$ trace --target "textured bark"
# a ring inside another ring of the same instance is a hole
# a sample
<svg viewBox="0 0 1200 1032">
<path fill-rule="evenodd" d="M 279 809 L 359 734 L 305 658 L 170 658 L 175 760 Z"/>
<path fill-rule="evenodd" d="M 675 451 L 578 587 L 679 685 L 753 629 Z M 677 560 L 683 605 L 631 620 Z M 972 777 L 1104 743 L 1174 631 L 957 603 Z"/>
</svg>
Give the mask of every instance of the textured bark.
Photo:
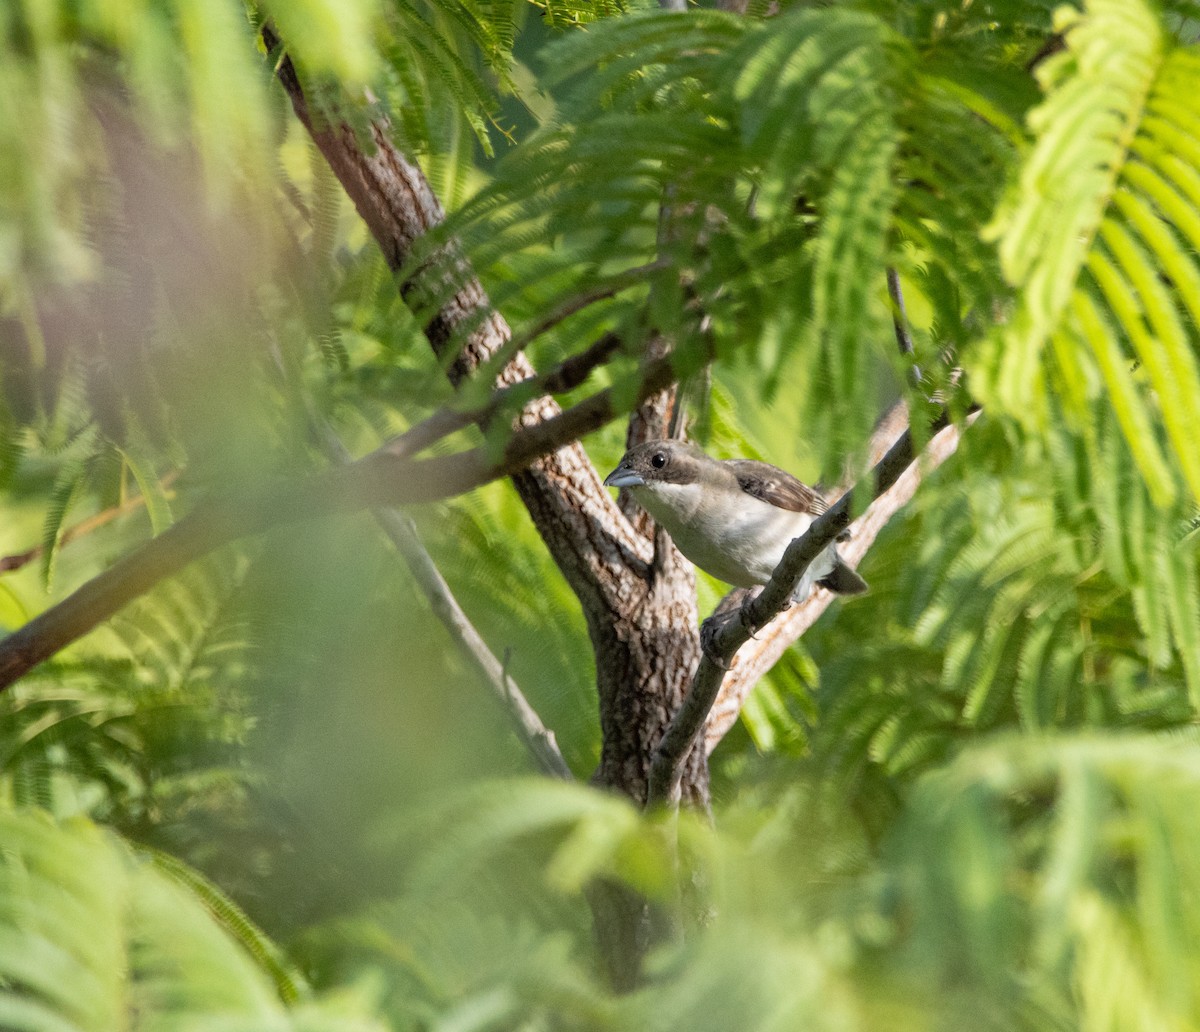
<svg viewBox="0 0 1200 1032">
<path fill-rule="evenodd" d="M 623 492 L 617 501 L 636 534 L 653 543 L 653 556 L 645 577 L 649 590 L 631 611 L 628 644 L 624 655 L 610 652 L 613 658 L 633 666 L 624 672 L 619 661 L 607 676 L 597 676 L 608 703 L 601 708 L 604 747 L 599 779 L 606 784 L 637 784 L 637 802 L 647 802 L 648 775 L 655 747 L 682 701 L 699 658 L 694 568 L 644 510 Z M 630 416 L 625 447 L 667 437 L 677 399 L 677 384 L 649 396 Z M 706 753 L 696 748 L 687 759 L 682 783 L 685 802 L 708 808 Z M 663 359 L 670 353 L 670 340 L 656 334 L 647 345 L 648 358 Z M 643 671 L 648 680 L 639 688 L 631 671 Z M 598 675 L 601 647 L 597 645 Z"/>
<path fill-rule="evenodd" d="M 512 480 L 546 546 L 581 603 L 594 649 L 603 746 L 597 781 L 644 803 L 651 754 L 689 683 L 699 653 L 692 571 L 671 548 L 656 548 L 644 525 L 633 527 L 609 495 L 581 445 L 575 443 L 539 459 Z M 347 123 L 317 121 L 290 62 L 283 58 L 278 73 L 297 113 L 396 272 L 406 265 L 417 241 L 442 221 L 445 213 L 420 169 L 392 144 L 384 122 L 370 123 L 370 152 Z M 401 293 L 420 311 L 430 297 L 444 298 L 426 321 L 425 332 L 436 354 L 448 361 L 449 376 L 457 385 L 511 342 L 512 333 L 461 256 L 444 249 L 436 263 L 427 263 L 427 276 L 453 276 L 453 286 L 411 275 L 401 283 Z M 707 764 L 700 747 L 686 763 L 682 791 L 686 800 L 707 805 Z M 560 412 L 554 399 L 545 396 L 528 404 L 517 420 L 523 428 L 541 423 Z M 535 374 L 527 358 L 519 352 L 501 369 L 496 384 L 510 385 Z M 669 412 L 671 395 L 664 391 L 634 424 L 652 426 Z M 280 43 L 268 27 L 263 33 L 269 49 L 276 50 Z"/>
</svg>

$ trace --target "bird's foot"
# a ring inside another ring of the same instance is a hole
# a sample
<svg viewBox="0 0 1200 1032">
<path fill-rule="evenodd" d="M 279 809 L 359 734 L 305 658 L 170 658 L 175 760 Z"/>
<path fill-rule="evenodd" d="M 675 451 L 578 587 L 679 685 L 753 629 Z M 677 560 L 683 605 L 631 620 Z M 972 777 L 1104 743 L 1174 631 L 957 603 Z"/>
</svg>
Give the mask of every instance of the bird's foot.
<svg viewBox="0 0 1200 1032">
<path fill-rule="evenodd" d="M 757 640 L 757 633 L 765 624 L 760 625 L 753 622 L 751 611 L 751 607 L 754 602 L 762 593 L 763 587 L 749 589 L 740 589 L 743 593 L 737 601 L 738 605 L 738 614 L 742 625 L 750 639 Z M 784 606 L 783 612 L 792 605 L 790 599 Z"/>
<path fill-rule="evenodd" d="M 716 666 L 723 671 L 728 671 L 730 665 L 720 654 L 717 648 L 717 637 L 728 621 L 734 617 L 733 613 L 719 614 L 715 613 L 702 622 L 700 629 L 700 642 L 703 653 Z"/>
<path fill-rule="evenodd" d="M 740 623 L 750 638 L 755 638 L 755 632 L 760 628 L 752 624 L 749 612 L 749 605 L 762 589 L 741 589 L 733 590 L 720 602 L 709 618 L 702 623 L 700 630 L 701 646 L 704 653 L 717 666 L 723 670 L 729 670 L 729 664 L 720 655 L 716 647 L 718 636 L 727 624 L 735 619 Z"/>
<path fill-rule="evenodd" d="M 752 599 L 747 599 L 745 603 L 739 608 L 738 613 L 739 619 L 749 638 L 757 641 L 756 632 L 759 628 L 752 620 L 750 615 L 749 606 Z"/>
</svg>

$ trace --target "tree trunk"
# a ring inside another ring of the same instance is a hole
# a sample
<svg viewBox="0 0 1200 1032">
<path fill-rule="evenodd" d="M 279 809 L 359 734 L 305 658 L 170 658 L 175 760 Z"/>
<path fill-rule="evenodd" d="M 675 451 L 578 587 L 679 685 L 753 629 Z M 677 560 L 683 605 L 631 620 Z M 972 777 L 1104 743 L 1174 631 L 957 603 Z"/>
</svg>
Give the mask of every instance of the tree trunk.
<svg viewBox="0 0 1200 1032">
<path fill-rule="evenodd" d="M 669 540 L 635 509 L 623 513 L 605 489 L 581 445 L 574 444 L 536 462 L 512 480 L 542 539 L 582 605 L 595 655 L 597 690 L 603 739 L 601 765 L 592 779 L 644 805 L 652 752 L 687 690 L 699 656 L 693 573 Z M 394 270 L 402 268 L 417 241 L 443 220 L 442 208 L 420 169 L 395 148 L 383 123 L 371 124 L 372 152 L 363 149 L 359 136 L 345 123 L 317 124 L 294 70 L 285 58 L 278 73 L 298 115 L 365 220 Z M 457 384 L 508 344 L 512 333 L 463 259 L 448 248 L 440 256 L 438 275 L 453 274 L 454 285 L 424 328 L 434 351 L 444 358 L 447 347 L 457 349 L 448 373 Z M 664 436 L 675 393 L 672 389 L 648 399 L 630 421 L 632 441 Z M 680 795 L 685 802 L 708 806 L 708 773 L 704 749 L 697 748 L 686 762 Z M 530 403 L 518 419 L 523 426 L 537 423 L 560 411 L 555 400 L 545 397 Z M 498 383 L 507 384 L 530 377 L 534 370 L 523 354 L 516 354 L 499 374 Z M 434 297 L 436 284 L 411 280 L 401 284 L 401 292 L 409 299 Z M 637 944 L 645 938 L 629 926 L 630 917 L 619 940 Z M 639 903 L 628 908 L 638 927 L 647 926 Z M 280 43 L 268 27 L 263 34 L 269 50 Z"/>
</svg>

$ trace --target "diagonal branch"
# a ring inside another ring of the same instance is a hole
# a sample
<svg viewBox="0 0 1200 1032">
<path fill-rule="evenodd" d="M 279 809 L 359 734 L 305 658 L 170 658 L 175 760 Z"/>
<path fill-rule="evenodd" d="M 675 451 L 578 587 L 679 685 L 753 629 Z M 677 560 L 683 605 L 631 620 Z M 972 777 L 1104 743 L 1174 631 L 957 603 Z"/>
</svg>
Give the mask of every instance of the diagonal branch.
<svg viewBox="0 0 1200 1032">
<path fill-rule="evenodd" d="M 539 459 L 607 423 L 623 410 L 614 402 L 614 388 L 607 388 L 552 418 L 513 435 L 498 458 L 488 445 L 448 456 L 416 461 L 392 453 L 385 447 L 348 465 L 333 468 L 305 480 L 268 485 L 251 496 L 212 498 L 163 533 L 140 547 L 0 642 L 0 690 L 117 612 L 120 608 L 198 558 L 231 541 L 279 525 L 338 512 L 437 500 L 457 495 L 501 477 L 519 474 Z M 635 404 L 675 380 L 669 357 L 647 364 L 633 400 Z"/>
<path fill-rule="evenodd" d="M 549 331 L 594 303 L 611 298 L 635 286 L 643 284 L 655 273 L 668 267 L 663 261 L 657 260 L 604 277 L 588 289 L 566 298 L 521 333 L 514 334 L 487 359 L 487 364 L 474 372 L 486 373 L 488 369 L 501 370 L 532 343 Z"/>
<path fill-rule="evenodd" d="M 548 729 L 463 611 L 430 555 L 422 544 L 410 517 L 393 509 L 375 510 L 376 520 L 400 553 L 436 615 L 470 663 L 500 701 L 512 720 L 518 734 L 535 760 L 546 774 L 570 781 L 573 775 L 559 748 L 554 734 Z"/>
<path fill-rule="evenodd" d="M 750 691 L 791 645 L 813 626 L 837 596 L 819 587 L 807 599 L 787 610 L 758 632 L 733 658 L 708 717 L 704 735 L 706 749 L 709 754 L 734 724 Z M 850 566 L 857 566 L 890 519 L 910 501 L 922 480 L 951 456 L 957 448 L 961 432 L 958 426 L 950 426 L 937 433 L 922 452 L 918 461 L 911 464 L 894 484 L 875 499 L 863 515 L 850 526 L 851 539 L 838 550 Z"/>
<path fill-rule="evenodd" d="M 899 350 L 902 355 L 911 357 L 914 353 L 914 346 L 907 322 L 907 314 L 897 269 L 893 266 L 888 266 L 886 270 L 886 278 L 889 297 L 892 307 L 893 325 Z"/>
<path fill-rule="evenodd" d="M 573 780 L 573 775 L 558 746 L 555 736 L 545 725 L 466 615 L 441 573 L 421 541 L 414 523 L 407 514 L 391 508 L 373 510 L 376 521 L 402 557 L 430 606 L 466 659 L 501 702 L 530 753 L 545 773 L 566 780 Z M 327 454 L 336 462 L 348 464 L 352 461 L 344 446 L 330 426 L 314 414 L 309 414 L 312 431 Z"/>
<path fill-rule="evenodd" d="M 849 527 L 853 492 L 849 492 L 814 521 L 805 534 L 791 542 L 767 585 L 741 608 L 741 619 L 726 620 L 716 626 L 697 667 L 691 689 L 656 748 L 650 771 L 647 806 L 668 804 L 677 796 L 680 773 L 684 761 L 701 735 L 733 656 L 750 638 L 752 629 L 765 626 L 784 610 L 805 572 L 818 555 Z M 911 431 L 906 431 L 874 469 L 876 499 L 886 493 L 915 461 Z"/>
<path fill-rule="evenodd" d="M 89 534 L 115 520 L 137 511 L 146 505 L 146 496 L 139 493 L 114 506 L 102 510 L 78 522 L 64 531 L 61 538 L 60 547 L 64 547 L 71 542 Z M 25 551 L 0 557 L 0 574 L 11 572 L 21 568 L 42 556 L 44 552 L 44 546 L 37 545 Z M 181 470 L 175 469 L 164 475 L 159 482 L 161 488 L 165 490 L 177 480 Z"/>
<path fill-rule="evenodd" d="M 608 363 L 621 347 L 620 337 L 610 333 L 599 338 L 583 351 L 569 357 L 547 372 L 513 383 L 495 391 L 485 404 L 470 408 L 444 406 L 383 445 L 381 449 L 395 456 L 406 458 L 416 455 L 453 433 L 474 424 L 486 431 L 496 415 L 511 403 L 534 397 L 564 393 L 582 384 L 593 370 Z"/>
<path fill-rule="evenodd" d="M 886 270 L 886 279 L 889 298 L 892 309 L 893 325 L 897 343 L 901 355 L 910 360 L 914 357 L 915 348 L 908 322 L 907 313 L 898 271 L 894 266 L 889 265 Z M 908 376 L 913 387 L 920 388 L 923 378 L 920 366 L 915 363 L 910 365 Z"/>
</svg>

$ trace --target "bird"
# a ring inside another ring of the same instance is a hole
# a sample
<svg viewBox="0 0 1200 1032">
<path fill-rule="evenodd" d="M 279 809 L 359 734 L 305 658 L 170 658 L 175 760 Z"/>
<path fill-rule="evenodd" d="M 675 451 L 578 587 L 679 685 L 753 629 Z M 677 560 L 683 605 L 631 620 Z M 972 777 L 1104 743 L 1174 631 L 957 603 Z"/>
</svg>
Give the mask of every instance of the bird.
<svg viewBox="0 0 1200 1032">
<path fill-rule="evenodd" d="M 629 449 L 604 481 L 604 486 L 626 489 L 670 536 L 681 553 L 698 568 L 731 585 L 747 588 L 767 583 L 791 541 L 805 533 L 816 517 L 829 508 L 821 494 L 785 471 L 766 462 L 743 459 L 717 460 L 692 444 L 676 440 L 652 440 Z M 865 592 L 869 585 L 843 561 L 833 541 L 813 561 L 792 595 L 793 603 L 807 598 L 815 583 L 843 596 Z"/>
</svg>

